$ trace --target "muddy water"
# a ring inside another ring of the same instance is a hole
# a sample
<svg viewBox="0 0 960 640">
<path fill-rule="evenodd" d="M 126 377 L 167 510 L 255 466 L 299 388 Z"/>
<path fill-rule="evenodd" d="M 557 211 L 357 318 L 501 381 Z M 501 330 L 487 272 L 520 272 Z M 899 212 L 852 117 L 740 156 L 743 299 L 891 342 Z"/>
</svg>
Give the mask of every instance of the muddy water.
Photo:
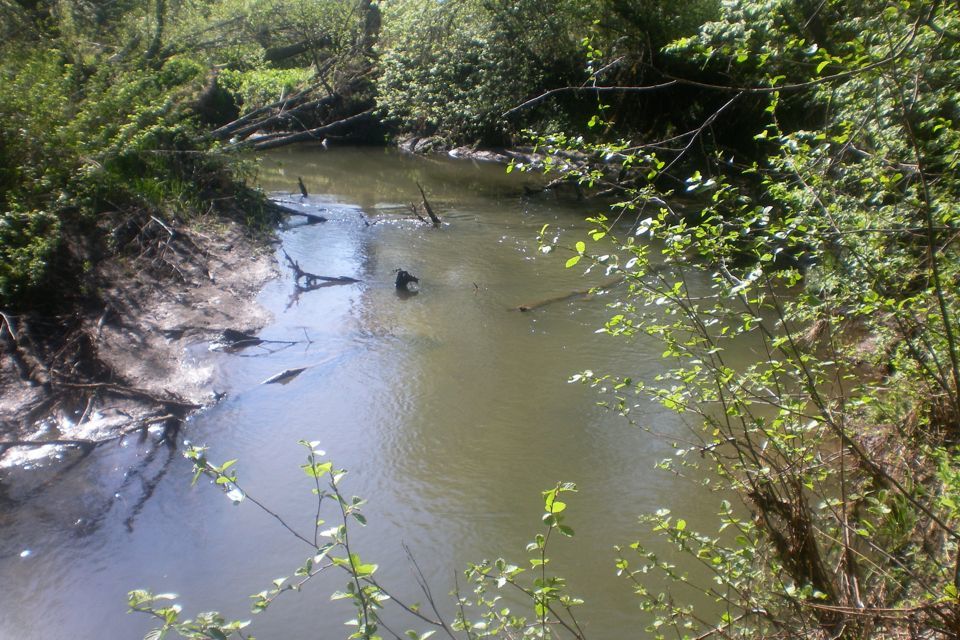
<svg viewBox="0 0 960 640">
<path fill-rule="evenodd" d="M 409 601 L 423 601 L 403 546 L 409 547 L 446 614 L 455 574 L 469 562 L 502 555 L 522 565 L 525 545 L 540 529 L 540 492 L 565 479 L 580 487 L 566 513 L 576 538 L 553 540 L 554 570 L 566 577 L 573 593 L 586 599 L 581 616 L 590 639 L 643 637 L 643 619 L 626 583 L 614 576 L 612 546 L 650 537 L 635 515 L 667 505 L 693 523 L 716 510 L 717 498 L 702 493 L 695 483 L 653 469 L 674 448 L 598 406 L 597 392 L 566 380 L 585 368 L 651 378 L 659 371 L 660 348 L 652 342 L 615 340 L 595 333 L 610 313 L 604 296 L 568 299 L 527 314 L 510 308 L 585 287 L 603 278 L 562 268 L 566 255 L 537 253 L 536 234 L 545 223 L 575 235 L 588 229 L 583 205 L 549 196 L 525 197 L 523 186 L 534 178 L 467 161 L 407 158 L 379 149 L 331 151 L 283 150 L 263 159 L 258 180 L 294 206 L 328 217 L 326 224 L 291 227 L 281 233 L 283 245 L 304 270 L 327 276 L 351 276 L 361 283 L 319 289 L 294 298 L 290 273 L 269 285 L 259 299 L 275 316 L 261 336 L 279 342 L 231 356 L 196 347 L 197 367 L 213 367 L 225 400 L 191 420 L 181 436 L 208 446 L 212 460 L 240 459 L 236 466 L 243 488 L 297 527 L 312 533 L 313 497 L 299 466 L 305 458 L 298 439 L 318 440 L 338 466 L 349 469 L 345 491 L 368 498 L 366 528 L 354 527 L 354 543 L 364 560 L 378 563 L 381 582 Z M 218 608 L 229 616 L 248 617 L 248 597 L 293 572 L 306 556 L 306 548 L 248 502 L 235 506 L 207 482 L 190 486 L 190 468 L 178 451 L 147 438 L 103 446 L 91 455 L 7 470 L 0 491 L 0 638 L 136 638 L 151 627 L 146 617 L 125 614 L 125 593 L 138 586 L 178 594 L 187 614 Z M 254 621 L 258 638 L 344 638 L 350 606 L 328 600 L 332 589 L 344 587 L 343 576 L 333 574 L 283 598 Z M 633 413 L 638 421 L 668 435 L 685 431 L 677 416 L 645 401 Z M 423 184 L 445 225 L 434 230 L 407 215 L 407 203 L 419 200 L 415 182 Z M 392 284 L 398 267 L 421 277 L 417 296 L 399 296 Z M 304 367 L 305 371 L 285 385 L 259 383 L 282 370 Z M 304 201 L 296 188 L 300 176 L 312 196 Z"/>
</svg>

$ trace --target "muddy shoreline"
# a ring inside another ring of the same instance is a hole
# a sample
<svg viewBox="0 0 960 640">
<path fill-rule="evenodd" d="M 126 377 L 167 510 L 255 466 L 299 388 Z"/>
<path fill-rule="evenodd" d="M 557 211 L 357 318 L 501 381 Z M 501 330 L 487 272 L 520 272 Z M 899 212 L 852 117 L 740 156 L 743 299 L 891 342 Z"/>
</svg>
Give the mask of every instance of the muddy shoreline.
<svg viewBox="0 0 960 640">
<path fill-rule="evenodd" d="M 176 226 L 156 220 L 159 234 L 167 236 L 160 248 L 134 255 L 117 255 L 97 265 L 88 280 L 96 288 L 85 295 L 88 303 L 71 316 L 45 319 L 28 316 L 8 316 L 9 327 L 0 359 L 0 465 L 9 466 L 23 459 L 47 456 L 64 446 L 89 448 L 135 431 L 156 430 L 164 436 L 176 431 L 188 415 L 219 400 L 213 372 L 192 362 L 188 347 L 213 340 L 225 329 L 253 333 L 268 323 L 271 315 L 255 301 L 264 284 L 278 275 L 272 234 L 254 231 L 228 218 L 209 216 Z M 54 332 L 54 339 L 31 339 L 43 331 Z"/>
</svg>

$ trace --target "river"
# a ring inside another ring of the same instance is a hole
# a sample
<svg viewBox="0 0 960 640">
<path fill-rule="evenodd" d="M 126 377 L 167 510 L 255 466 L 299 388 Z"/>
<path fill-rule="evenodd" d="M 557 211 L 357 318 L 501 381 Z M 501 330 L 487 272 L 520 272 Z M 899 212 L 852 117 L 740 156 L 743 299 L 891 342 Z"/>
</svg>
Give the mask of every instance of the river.
<svg viewBox="0 0 960 640">
<path fill-rule="evenodd" d="M 226 399 L 189 420 L 181 437 L 208 446 L 212 461 L 235 459 L 241 486 L 295 526 L 311 533 L 315 506 L 298 439 L 317 440 L 337 466 L 348 469 L 345 492 L 366 498 L 367 527 L 353 526 L 353 543 L 365 561 L 377 563 L 380 582 L 408 601 L 423 601 L 402 545 L 409 546 L 445 613 L 454 611 L 448 594 L 467 562 L 502 556 L 525 565 L 525 545 L 541 530 L 542 492 L 561 480 L 575 482 L 581 491 L 569 499 L 566 519 L 576 537 L 552 539 L 553 571 L 567 578 L 572 593 L 586 600 L 581 616 L 588 637 L 597 640 L 644 636 L 644 619 L 626 581 L 615 576 L 613 545 L 654 539 L 636 516 L 667 505 L 692 523 L 708 523 L 719 502 L 692 481 L 653 469 L 674 447 L 598 405 L 598 391 L 567 381 L 584 368 L 650 379 L 660 371 L 661 346 L 651 341 L 615 339 L 595 332 L 612 312 L 605 305 L 613 294 L 571 298 L 524 314 L 512 308 L 588 286 L 604 278 L 562 266 L 569 254 L 538 252 L 537 233 L 545 223 L 574 240 L 585 237 L 590 206 L 550 194 L 527 196 L 523 187 L 537 178 L 481 162 L 402 156 L 388 149 L 282 149 L 260 160 L 259 184 L 295 206 L 326 216 L 328 223 L 292 226 L 280 232 L 284 248 L 307 271 L 328 276 L 349 276 L 362 282 L 307 291 L 295 299 L 289 270 L 265 288 L 258 301 L 275 315 L 260 337 L 297 344 L 269 344 L 234 354 L 211 352 L 201 343 L 193 353 L 198 367 L 212 368 Z M 0 638 L 138 638 L 152 625 L 145 616 L 126 613 L 126 592 L 137 587 L 177 593 L 185 614 L 217 609 L 229 617 L 249 618 L 249 597 L 300 566 L 308 549 L 248 501 L 235 505 L 205 480 L 191 487 L 190 465 L 177 449 L 155 444 L 150 437 L 102 446 L 86 457 L 47 461 L 5 471 L 0 491 Z M 345 638 L 350 604 L 330 601 L 331 590 L 345 586 L 344 575 L 332 573 L 254 617 L 254 633 L 262 639 Z M 640 400 L 634 419 L 667 435 L 688 429 L 679 417 L 656 404 Z M 445 224 L 436 230 L 410 217 L 407 204 L 419 200 L 418 180 Z M 417 296 L 399 296 L 392 283 L 398 267 L 421 278 Z M 307 367 L 288 384 L 259 384 L 281 370 Z M 312 196 L 304 201 L 296 188 L 300 176 Z"/>
</svg>

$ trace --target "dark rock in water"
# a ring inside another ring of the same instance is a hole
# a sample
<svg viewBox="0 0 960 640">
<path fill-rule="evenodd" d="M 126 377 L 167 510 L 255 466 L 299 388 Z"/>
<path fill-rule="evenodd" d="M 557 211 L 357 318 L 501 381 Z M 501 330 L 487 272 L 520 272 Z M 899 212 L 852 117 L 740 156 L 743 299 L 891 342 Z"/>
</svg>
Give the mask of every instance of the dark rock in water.
<svg viewBox="0 0 960 640">
<path fill-rule="evenodd" d="M 403 269 L 397 269 L 397 274 L 395 283 L 397 290 L 409 290 L 409 283 L 419 283 L 419 279 Z"/>
<path fill-rule="evenodd" d="M 227 328 L 223 330 L 215 340 L 210 343 L 210 350 L 221 350 L 231 352 L 238 351 L 245 348 L 261 344 L 264 341 L 253 335 Z"/>
</svg>

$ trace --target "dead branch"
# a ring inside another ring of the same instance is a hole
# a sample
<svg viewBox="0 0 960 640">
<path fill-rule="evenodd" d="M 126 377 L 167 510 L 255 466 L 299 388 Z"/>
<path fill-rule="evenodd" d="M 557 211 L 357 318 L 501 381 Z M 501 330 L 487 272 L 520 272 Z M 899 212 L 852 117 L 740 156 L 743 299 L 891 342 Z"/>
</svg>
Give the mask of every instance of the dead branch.
<svg viewBox="0 0 960 640">
<path fill-rule="evenodd" d="M 52 440 L 33 441 L 23 440 L 0 441 L 0 453 L 5 452 L 7 449 L 15 447 L 30 448 L 38 448 L 46 446 L 75 446 L 89 449 L 97 445 L 98 441 L 83 439 L 56 439 Z"/>
<path fill-rule="evenodd" d="M 309 224 L 316 224 L 326 222 L 328 219 L 322 216 L 301 211 L 284 206 L 273 201 L 269 201 L 269 207 L 280 214 L 290 216 L 300 216 L 305 218 Z"/>
<path fill-rule="evenodd" d="M 411 203 L 409 207 L 412 213 L 417 219 L 425 224 L 431 224 L 431 222 L 422 216 L 419 212 L 418 205 Z"/>
<path fill-rule="evenodd" d="M 619 276 L 594 287 L 572 291 L 566 294 L 556 296 L 526 304 L 522 304 L 510 309 L 522 312 L 527 312 L 556 303 L 579 297 L 591 296 L 595 294 L 611 288 L 622 282 L 626 278 L 623 276 Z"/>
<path fill-rule="evenodd" d="M 261 384 L 273 384 L 277 383 L 281 384 L 285 384 L 292 380 L 308 368 L 304 367 L 302 368 L 288 369 L 283 371 L 268 378 L 261 382 Z"/>
<path fill-rule="evenodd" d="M 556 88 L 545 92 L 503 113 L 503 118 L 517 112 L 534 106 L 557 94 L 570 92 L 577 93 L 641 93 L 661 90 L 678 84 L 682 81 L 674 79 L 657 85 L 625 87 L 619 86 L 572 86 Z"/>
<path fill-rule="evenodd" d="M 318 275 L 303 270 L 297 262 L 284 250 L 282 250 L 287 261 L 288 265 L 294 272 L 296 285 L 299 289 L 308 290 L 312 290 L 327 286 L 358 283 L 360 280 L 345 276 L 339 276 L 335 277 Z M 304 285 L 300 284 L 300 279 L 304 279 Z"/>
<path fill-rule="evenodd" d="M 235 131 L 248 124 L 267 113 L 269 113 L 275 109 L 280 109 L 301 104 L 299 103 L 322 84 L 320 82 L 316 82 L 297 93 L 255 110 L 211 132 L 209 135 L 216 139 L 226 139 L 232 136 Z"/>
<path fill-rule="evenodd" d="M 371 108 L 357 114 L 313 129 L 291 134 L 279 134 L 262 138 L 252 143 L 239 143 L 235 146 L 249 144 L 255 150 L 264 150 L 304 141 L 317 140 L 326 134 L 348 129 L 359 123 L 369 119 L 375 109 Z"/>
<path fill-rule="evenodd" d="M 285 120 L 296 118 L 310 112 L 315 112 L 326 106 L 335 104 L 343 98 L 340 93 L 333 93 L 319 99 L 308 102 L 294 108 L 279 107 L 279 111 L 274 114 L 235 129 L 231 133 L 231 137 L 243 138 L 253 133 L 264 129 Z"/>
<path fill-rule="evenodd" d="M 11 358 L 21 378 L 34 385 L 45 387 L 49 384 L 49 372 L 27 343 L 29 339 L 27 327 L 23 325 L 19 332 L 10 315 L 0 310 L 0 344 L 7 344 L 9 339 L 9 351 Z"/>
<path fill-rule="evenodd" d="M 425 194 L 423 187 L 417 182 L 417 186 L 421 194 L 424 209 L 430 218 L 436 228 L 441 225 L 441 220 L 434 212 Z"/>
</svg>

